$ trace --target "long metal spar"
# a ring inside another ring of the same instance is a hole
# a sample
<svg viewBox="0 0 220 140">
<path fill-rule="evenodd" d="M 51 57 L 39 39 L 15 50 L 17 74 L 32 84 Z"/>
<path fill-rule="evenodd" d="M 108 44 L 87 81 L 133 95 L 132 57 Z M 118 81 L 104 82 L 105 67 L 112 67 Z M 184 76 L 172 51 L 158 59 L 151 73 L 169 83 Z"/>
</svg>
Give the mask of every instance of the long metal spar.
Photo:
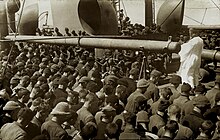
<svg viewBox="0 0 220 140">
<path fill-rule="evenodd" d="M 158 41 L 148 40 L 127 39 L 108 38 L 96 37 L 59 37 L 31 36 L 24 36 L 20 35 L 15 37 L 13 36 L 8 36 L 4 38 L 7 40 L 17 41 L 19 42 L 40 43 L 48 44 L 63 45 L 79 45 L 80 47 L 87 48 L 92 48 L 113 49 L 134 50 L 140 51 L 139 50 L 149 51 L 160 52 L 167 50 L 169 53 L 177 53 L 180 51 L 181 47 L 179 43 L 175 42 Z"/>
</svg>

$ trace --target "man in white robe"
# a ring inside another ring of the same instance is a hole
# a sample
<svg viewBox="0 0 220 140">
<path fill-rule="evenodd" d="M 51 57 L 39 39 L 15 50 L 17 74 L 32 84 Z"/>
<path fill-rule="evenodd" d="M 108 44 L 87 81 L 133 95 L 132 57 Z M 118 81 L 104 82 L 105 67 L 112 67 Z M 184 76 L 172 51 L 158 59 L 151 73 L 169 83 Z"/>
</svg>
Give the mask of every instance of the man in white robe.
<svg viewBox="0 0 220 140">
<path fill-rule="evenodd" d="M 179 52 L 180 58 L 180 66 L 179 70 L 177 74 L 182 77 L 182 82 L 189 83 L 191 86 L 193 88 L 199 84 L 199 71 L 201 63 L 201 54 L 203 49 L 204 43 L 203 45 L 203 40 L 198 36 L 196 37 L 194 37 L 188 41 L 188 42 L 181 45 L 181 51 Z"/>
</svg>

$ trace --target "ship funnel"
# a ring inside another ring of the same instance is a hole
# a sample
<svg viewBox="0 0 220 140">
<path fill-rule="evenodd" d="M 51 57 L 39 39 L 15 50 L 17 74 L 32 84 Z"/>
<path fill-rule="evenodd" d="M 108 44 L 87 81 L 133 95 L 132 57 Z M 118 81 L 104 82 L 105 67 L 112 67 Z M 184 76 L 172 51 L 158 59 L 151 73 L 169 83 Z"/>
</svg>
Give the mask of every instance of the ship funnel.
<svg viewBox="0 0 220 140">
<path fill-rule="evenodd" d="M 185 0 L 166 0 L 162 5 L 160 8 L 158 12 L 157 19 L 157 24 L 161 26 L 161 30 L 169 34 L 173 34 L 177 33 L 180 29 L 182 25 L 183 18 L 184 12 L 184 8 Z"/>
</svg>

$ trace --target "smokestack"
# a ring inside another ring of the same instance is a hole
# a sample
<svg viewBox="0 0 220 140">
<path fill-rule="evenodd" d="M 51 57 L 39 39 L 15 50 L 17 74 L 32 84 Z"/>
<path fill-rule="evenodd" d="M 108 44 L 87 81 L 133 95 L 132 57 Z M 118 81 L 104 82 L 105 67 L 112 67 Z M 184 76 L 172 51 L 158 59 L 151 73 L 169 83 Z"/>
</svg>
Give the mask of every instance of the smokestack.
<svg viewBox="0 0 220 140">
<path fill-rule="evenodd" d="M 152 1 L 154 0 L 145 0 L 145 26 L 151 26 L 153 23 L 153 12 Z"/>
</svg>

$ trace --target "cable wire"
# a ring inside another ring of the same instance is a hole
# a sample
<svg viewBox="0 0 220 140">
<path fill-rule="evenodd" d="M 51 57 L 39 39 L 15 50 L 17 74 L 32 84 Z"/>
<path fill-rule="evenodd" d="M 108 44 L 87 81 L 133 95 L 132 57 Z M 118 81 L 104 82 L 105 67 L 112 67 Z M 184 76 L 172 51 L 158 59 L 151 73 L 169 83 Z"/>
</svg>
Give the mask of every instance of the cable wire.
<svg viewBox="0 0 220 140">
<path fill-rule="evenodd" d="M 197 20 L 194 19 L 186 15 L 183 15 L 186 17 L 202 25 L 205 25 L 203 24 Z"/>
</svg>

